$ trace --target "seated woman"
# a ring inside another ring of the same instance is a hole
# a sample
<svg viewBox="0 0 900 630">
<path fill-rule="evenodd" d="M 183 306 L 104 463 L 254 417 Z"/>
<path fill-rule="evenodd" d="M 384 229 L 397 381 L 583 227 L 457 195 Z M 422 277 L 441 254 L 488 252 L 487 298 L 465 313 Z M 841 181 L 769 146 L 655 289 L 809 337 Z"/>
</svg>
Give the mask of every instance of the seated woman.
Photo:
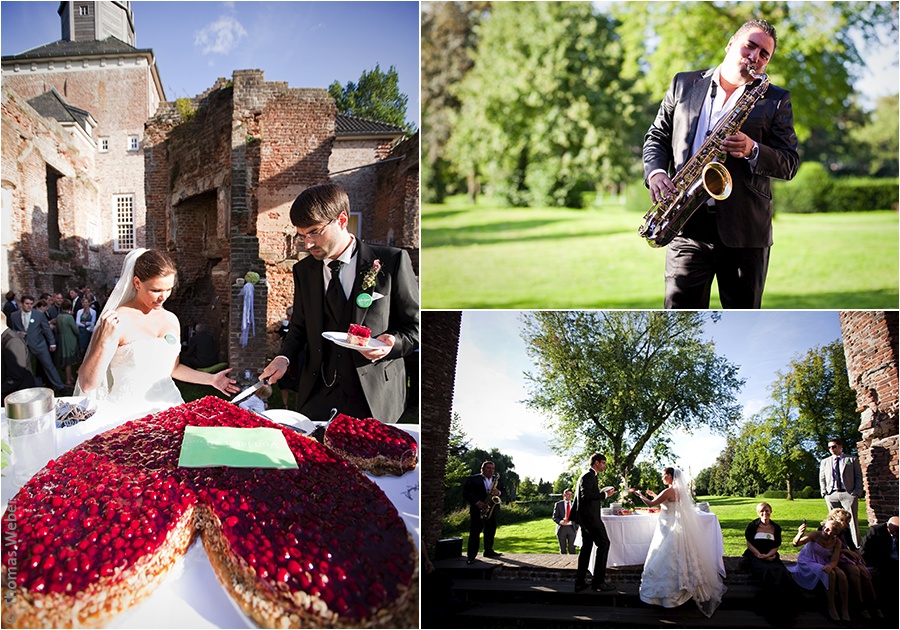
<svg viewBox="0 0 900 630">
<path fill-rule="evenodd" d="M 136 418 L 184 402 L 172 379 L 212 386 L 226 394 L 233 394 L 239 390 L 235 382 L 226 375 L 230 368 L 214 374 L 200 372 L 179 363 L 180 329 L 177 317 L 162 307 L 175 285 L 176 267 L 166 254 L 153 250 L 135 249 L 126 256 L 121 276 L 100 317 L 78 376 L 76 395 L 86 394 L 115 403 L 123 419 Z"/>
<path fill-rule="evenodd" d="M 761 585 L 760 600 L 763 615 L 773 622 L 796 616 L 796 597 L 799 593 L 798 588 L 786 567 L 781 560 L 778 550 L 782 542 L 781 527 L 771 519 L 772 507 L 766 502 L 760 502 L 756 508 L 758 517 L 748 525 L 745 531 L 746 549 L 743 554 L 742 564 L 748 569 L 753 577 Z"/>
<path fill-rule="evenodd" d="M 842 552 L 837 566 L 847 575 L 850 592 L 861 607 L 860 616 L 865 619 L 871 619 L 873 614 L 878 618 L 883 618 L 883 614 L 878 605 L 870 573 L 862 557 L 858 552 L 853 542 L 848 528 L 851 523 L 851 513 L 843 508 L 834 508 L 829 513 L 827 518 L 837 520 L 843 528 L 838 536 L 842 543 Z"/>
<path fill-rule="evenodd" d="M 814 531 L 807 534 L 805 522 L 798 528 L 798 532 L 793 541 L 794 546 L 805 545 L 798 556 L 797 564 L 789 569 L 793 575 L 795 582 L 804 589 L 812 590 L 820 583 L 827 589 L 828 615 L 834 621 L 850 621 L 848 606 L 848 585 L 845 573 L 837 567 L 843 545 L 837 537 L 842 528 L 838 521 L 828 518 L 822 522 L 822 531 Z M 835 595 L 836 591 L 840 600 L 842 614 L 839 616 L 836 608 Z"/>
</svg>

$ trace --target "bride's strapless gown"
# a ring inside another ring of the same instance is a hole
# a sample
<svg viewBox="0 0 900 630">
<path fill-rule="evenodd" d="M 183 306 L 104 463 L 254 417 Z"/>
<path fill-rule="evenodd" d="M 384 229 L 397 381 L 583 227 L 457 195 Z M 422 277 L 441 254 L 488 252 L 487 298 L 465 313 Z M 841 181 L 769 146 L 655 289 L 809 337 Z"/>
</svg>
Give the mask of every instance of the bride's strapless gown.
<svg viewBox="0 0 900 630">
<path fill-rule="evenodd" d="M 721 600 L 724 587 L 715 566 L 705 566 L 712 561 L 703 559 L 689 539 L 676 518 L 674 505 L 668 502 L 660 504 L 659 519 L 644 566 L 640 588 L 640 599 L 644 602 L 669 608 L 678 607 L 694 597 L 704 614 L 709 616 Z"/>
<path fill-rule="evenodd" d="M 135 341 L 118 347 L 109 365 L 110 381 L 109 392 L 105 401 L 115 405 L 117 411 L 133 418 L 159 411 L 184 402 L 182 397 L 171 376 L 173 367 L 180 350 L 179 343 L 169 343 L 165 338 L 150 338 Z"/>
</svg>

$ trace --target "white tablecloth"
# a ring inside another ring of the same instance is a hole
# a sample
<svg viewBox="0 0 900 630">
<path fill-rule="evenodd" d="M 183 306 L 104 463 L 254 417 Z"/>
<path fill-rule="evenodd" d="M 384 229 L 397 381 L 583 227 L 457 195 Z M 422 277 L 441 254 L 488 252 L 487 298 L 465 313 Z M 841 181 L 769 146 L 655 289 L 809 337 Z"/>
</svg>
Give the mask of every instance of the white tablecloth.
<svg viewBox="0 0 900 630">
<path fill-rule="evenodd" d="M 658 520 L 658 514 L 636 514 L 624 516 L 601 516 L 610 540 L 610 548 L 606 567 L 643 565 L 647 555 Z M 704 531 L 704 539 L 718 560 L 719 573 L 725 577 L 724 559 L 724 543 L 720 525 L 716 514 L 697 511 Z M 593 548 L 589 568 L 593 572 L 596 557 L 596 547 Z"/>
<path fill-rule="evenodd" d="M 157 590 L 145 600 L 116 618 L 110 627 L 115 628 L 251 628 L 256 627 L 240 610 L 219 583 L 201 543 L 196 541 L 184 558 L 179 561 Z M 413 470 L 400 477 L 390 476 L 369 476 L 385 493 L 395 506 L 418 547 L 420 536 L 419 496 L 420 465 Z M 60 455 L 82 442 L 119 424 L 114 410 L 101 403 L 92 418 L 75 426 L 57 430 L 57 451 Z M 4 512 L 9 501 L 16 493 L 11 470 L 4 470 L 0 500 L 0 513 Z M 420 443 L 420 430 L 418 425 L 399 424 L 395 426 L 409 433 Z M 75 402 L 81 399 L 66 398 L 67 401 Z M 0 412 L 5 424 L 5 413 Z"/>
</svg>

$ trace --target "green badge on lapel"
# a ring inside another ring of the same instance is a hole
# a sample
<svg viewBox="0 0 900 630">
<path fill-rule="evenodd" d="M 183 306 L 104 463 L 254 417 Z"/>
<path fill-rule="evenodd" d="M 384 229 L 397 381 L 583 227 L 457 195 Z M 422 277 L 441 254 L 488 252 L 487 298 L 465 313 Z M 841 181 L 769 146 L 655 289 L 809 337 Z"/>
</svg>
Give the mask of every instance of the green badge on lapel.
<svg viewBox="0 0 900 630">
<path fill-rule="evenodd" d="M 370 307 L 373 301 L 372 295 L 366 293 L 362 293 L 357 296 L 356 301 L 357 305 L 361 308 L 366 308 Z"/>
<path fill-rule="evenodd" d="M 176 339 L 174 335 L 170 333 L 171 334 L 166 334 L 165 337 L 164 337 L 168 344 L 173 345 L 177 344 L 176 343 Z"/>
</svg>

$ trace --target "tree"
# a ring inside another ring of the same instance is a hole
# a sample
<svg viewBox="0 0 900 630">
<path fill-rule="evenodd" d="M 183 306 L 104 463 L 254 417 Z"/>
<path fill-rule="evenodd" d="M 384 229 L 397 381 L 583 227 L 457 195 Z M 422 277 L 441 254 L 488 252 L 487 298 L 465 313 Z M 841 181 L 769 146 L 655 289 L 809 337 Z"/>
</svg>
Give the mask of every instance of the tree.
<svg viewBox="0 0 900 630">
<path fill-rule="evenodd" d="M 405 120 L 408 101 L 408 96 L 399 92 L 399 75 L 393 65 L 385 74 L 377 63 L 372 71 L 363 71 L 358 83 L 348 82 L 343 88 L 337 80 L 328 87 L 328 95 L 335 99 L 337 110 L 341 114 L 384 123 L 400 127 L 410 134 L 414 132 L 414 126 Z"/>
<path fill-rule="evenodd" d="M 459 172 L 483 180 L 487 189 L 514 205 L 580 206 L 580 192 L 594 189 L 595 183 L 618 184 L 632 158 L 617 133 L 629 126 L 631 107 L 628 101 L 629 87 L 619 77 L 621 51 L 612 20 L 595 12 L 591 4 L 586 2 L 495 3 L 489 16 L 481 21 L 476 31 L 480 39 L 472 68 L 452 91 L 462 105 L 452 120 L 453 132 L 446 150 Z"/>
<path fill-rule="evenodd" d="M 831 128 L 833 115 L 852 105 L 853 79 L 866 65 L 856 45 L 858 34 L 862 40 L 897 45 L 897 4 L 885 2 L 826 2 L 798 3 L 783 1 L 756 0 L 748 2 L 627 2 L 614 5 L 614 14 L 620 21 L 619 31 L 624 49 L 623 76 L 636 80 L 636 89 L 651 96 L 651 102 L 660 103 L 675 73 L 713 67 L 720 63 L 724 55 L 723 49 L 738 27 L 752 17 L 765 19 L 775 26 L 778 36 L 777 48 L 767 69 L 773 84 L 790 89 L 795 113 L 802 112 L 803 116 L 795 116 L 795 129 L 802 142 L 809 137 L 811 128 Z M 886 35 L 884 25 L 891 25 Z"/>
<path fill-rule="evenodd" d="M 790 370 L 784 377 L 787 381 L 785 385 L 791 387 L 791 399 L 797 410 L 799 420 L 809 441 L 810 450 L 815 450 L 823 456 L 828 454 L 827 443 L 831 438 L 842 437 L 845 443 L 845 452 L 851 454 L 860 438 L 858 429 L 859 415 L 856 411 L 856 394 L 850 386 L 842 340 L 838 339 L 832 343 L 809 350 L 805 356 L 791 361 Z"/>
<path fill-rule="evenodd" d="M 738 366 L 715 354 L 715 344 L 702 338 L 702 324 L 706 318 L 702 313 L 638 311 L 591 312 L 560 311 L 526 313 L 522 335 L 536 369 L 525 376 L 530 395 L 525 403 L 551 417 L 558 440 L 553 444 L 557 452 L 573 455 L 583 462 L 594 450 L 606 453 L 609 465 L 621 481 L 632 470 L 640 454 L 664 442 L 675 427 L 690 430 L 702 425 L 722 433 L 737 423 L 742 411 L 734 396 L 745 382 L 737 377 Z"/>
<path fill-rule="evenodd" d="M 477 41 L 474 27 L 489 8 L 489 2 L 424 2 L 421 8 L 421 80 L 423 153 L 422 158 L 422 201 L 440 203 L 453 188 L 459 176 L 445 155 L 447 142 L 452 132 L 451 120 L 462 104 L 450 88 L 460 83 L 472 66 L 472 59 Z"/>
<path fill-rule="evenodd" d="M 860 161 L 869 167 L 864 174 L 876 176 L 891 176 L 896 177 L 898 173 L 898 165 L 897 156 L 900 151 L 900 126 L 898 110 L 898 94 L 878 99 L 875 110 L 866 124 L 852 131 L 853 145 L 864 148 L 864 155 L 869 157 Z"/>
</svg>

